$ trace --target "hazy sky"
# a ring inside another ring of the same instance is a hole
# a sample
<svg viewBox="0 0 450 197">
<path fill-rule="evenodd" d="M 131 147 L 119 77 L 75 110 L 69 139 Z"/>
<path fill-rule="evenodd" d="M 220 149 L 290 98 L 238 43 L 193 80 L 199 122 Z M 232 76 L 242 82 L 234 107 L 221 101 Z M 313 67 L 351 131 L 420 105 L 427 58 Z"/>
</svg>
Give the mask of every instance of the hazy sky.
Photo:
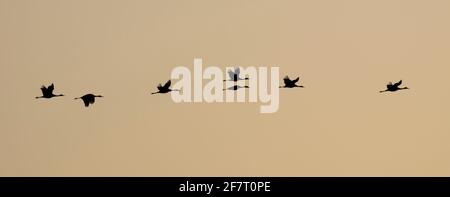
<svg viewBox="0 0 450 197">
<path fill-rule="evenodd" d="M 450 0 L 226 0 L 221 1 L 201 0 L 0 0 L 0 80 L 1 84 L 0 145 L 0 176 L 450 176 L 450 88 L 450 21 Z M 280 66 L 280 79 L 285 75 L 299 76 L 304 89 L 280 89 L 280 110 L 273 114 L 259 114 L 259 103 L 174 104 L 169 95 L 150 95 L 158 84 L 166 81 L 175 66 L 193 67 L 193 58 L 203 58 L 203 66 L 218 66 L 223 68 L 231 66 Z M 47 100 L 33 98 L 40 95 L 40 86 L 55 83 L 55 93 L 62 93 L 68 96 Z M 387 82 L 401 80 L 410 90 L 380 94 Z M 80 100 L 72 100 L 87 93 L 103 94 L 92 107 L 85 108 Z"/>
</svg>

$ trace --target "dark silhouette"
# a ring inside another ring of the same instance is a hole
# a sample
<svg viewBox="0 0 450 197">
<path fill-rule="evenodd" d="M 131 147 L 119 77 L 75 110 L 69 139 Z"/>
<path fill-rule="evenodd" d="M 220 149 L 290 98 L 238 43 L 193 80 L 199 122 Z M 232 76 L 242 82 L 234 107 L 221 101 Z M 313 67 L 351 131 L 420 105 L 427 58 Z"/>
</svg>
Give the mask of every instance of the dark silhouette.
<svg viewBox="0 0 450 197">
<path fill-rule="evenodd" d="M 290 80 L 288 76 L 285 76 L 283 80 L 284 80 L 284 84 L 285 84 L 284 86 L 280 86 L 280 88 L 290 88 L 299 87 L 303 88 L 303 86 L 300 86 L 296 84 L 299 80 L 299 77 L 295 78 L 297 79 L 291 80 Z"/>
<path fill-rule="evenodd" d="M 163 87 L 160 83 L 157 87 L 158 88 L 158 92 L 153 92 L 152 95 L 155 94 L 159 94 L 157 93 L 163 94 L 173 91 L 179 91 L 181 90 L 176 90 L 170 89 L 171 84 L 171 80 L 168 80 Z"/>
<path fill-rule="evenodd" d="M 394 84 L 391 83 L 393 82 L 389 82 L 387 85 L 387 89 L 382 91 L 379 91 L 380 93 L 387 92 L 387 91 L 394 92 L 398 90 L 406 89 L 410 89 L 407 87 L 400 88 L 398 87 L 402 84 L 402 80 L 400 80 L 400 81 Z"/>
<path fill-rule="evenodd" d="M 243 86 L 235 85 L 226 89 L 222 89 L 225 91 L 226 90 L 237 90 L 243 88 L 249 88 L 249 86 Z"/>
<path fill-rule="evenodd" d="M 41 86 L 41 89 L 43 96 L 34 97 L 37 99 L 40 98 L 44 98 L 49 99 L 53 97 L 57 97 L 64 96 L 63 94 L 55 95 L 53 93 L 54 88 L 54 84 L 52 83 L 51 85 L 47 87 L 43 86 Z"/>
<path fill-rule="evenodd" d="M 234 72 L 231 70 L 228 71 L 228 74 L 230 78 L 228 81 L 236 81 L 234 82 L 241 80 L 249 80 L 248 76 L 247 78 L 240 78 L 240 69 L 241 68 L 237 67 Z M 228 80 L 224 80 L 222 81 L 226 81 Z"/>
<path fill-rule="evenodd" d="M 83 96 L 78 98 L 75 98 L 75 100 L 78 99 L 82 99 L 85 105 L 86 108 L 87 106 L 88 108 L 89 104 L 94 104 L 95 100 L 95 97 L 104 97 L 101 95 L 87 94 Z"/>
</svg>

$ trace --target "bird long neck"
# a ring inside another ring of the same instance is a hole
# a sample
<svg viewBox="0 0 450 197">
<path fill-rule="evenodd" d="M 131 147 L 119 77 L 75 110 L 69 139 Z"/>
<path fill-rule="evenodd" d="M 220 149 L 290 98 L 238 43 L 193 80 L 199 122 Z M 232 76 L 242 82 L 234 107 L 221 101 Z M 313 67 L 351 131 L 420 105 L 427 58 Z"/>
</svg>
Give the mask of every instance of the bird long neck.
<svg viewBox="0 0 450 197">
<path fill-rule="evenodd" d="M 45 97 L 42 96 L 39 96 L 35 97 L 36 99 L 43 98 Z"/>
<path fill-rule="evenodd" d="M 62 94 L 58 94 L 60 95 L 52 95 L 55 97 L 65 96 Z"/>
</svg>

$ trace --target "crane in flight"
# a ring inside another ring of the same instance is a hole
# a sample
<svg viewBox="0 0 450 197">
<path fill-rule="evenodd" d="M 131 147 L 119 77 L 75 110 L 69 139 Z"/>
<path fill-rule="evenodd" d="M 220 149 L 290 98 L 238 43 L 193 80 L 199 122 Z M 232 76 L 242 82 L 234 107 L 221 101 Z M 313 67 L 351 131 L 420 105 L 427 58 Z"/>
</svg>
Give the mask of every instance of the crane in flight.
<svg viewBox="0 0 450 197">
<path fill-rule="evenodd" d="M 249 78 L 248 77 L 244 78 L 240 78 L 240 68 L 238 67 L 233 70 L 235 71 L 230 70 L 229 69 L 228 74 L 230 78 L 228 81 L 232 81 L 236 82 L 240 80 L 249 80 Z M 228 80 L 224 80 L 222 81 L 226 81 Z"/>
<path fill-rule="evenodd" d="M 285 76 L 283 80 L 284 82 L 284 86 L 280 86 L 280 88 L 291 88 L 298 87 L 303 88 L 303 86 L 300 86 L 296 84 L 299 80 L 299 77 L 295 78 L 297 79 L 292 80 L 287 76 Z"/>
<path fill-rule="evenodd" d="M 152 95 L 155 94 L 163 94 L 168 93 L 174 91 L 181 91 L 179 90 L 175 90 L 170 88 L 171 84 L 171 80 L 168 80 L 164 85 L 164 86 L 161 84 L 160 83 L 157 87 L 158 91 L 156 92 L 151 93 Z"/>
<path fill-rule="evenodd" d="M 85 105 L 85 107 L 89 107 L 90 104 L 94 104 L 95 102 L 95 98 L 98 97 L 104 97 L 101 95 L 87 94 L 81 97 L 75 98 L 75 100 L 78 99 L 82 99 Z"/>
<path fill-rule="evenodd" d="M 392 92 L 399 91 L 397 90 L 409 89 L 408 87 L 404 87 L 400 88 L 399 86 L 402 84 L 402 80 L 400 80 L 400 81 L 394 84 L 391 83 L 393 82 L 389 82 L 387 85 L 387 89 L 386 90 L 378 91 L 381 93 L 389 91 Z"/>
<path fill-rule="evenodd" d="M 43 84 L 43 86 L 41 86 L 42 96 L 39 96 L 35 97 L 36 99 L 43 98 L 49 99 L 53 97 L 56 97 L 65 96 L 62 94 L 57 95 L 53 94 L 54 89 L 54 85 L 53 83 L 47 87 L 46 88 Z"/>
<path fill-rule="evenodd" d="M 223 91 L 228 90 L 236 90 L 244 88 L 249 88 L 249 86 L 243 86 L 235 85 L 233 86 L 222 90 L 225 90 Z"/>
</svg>

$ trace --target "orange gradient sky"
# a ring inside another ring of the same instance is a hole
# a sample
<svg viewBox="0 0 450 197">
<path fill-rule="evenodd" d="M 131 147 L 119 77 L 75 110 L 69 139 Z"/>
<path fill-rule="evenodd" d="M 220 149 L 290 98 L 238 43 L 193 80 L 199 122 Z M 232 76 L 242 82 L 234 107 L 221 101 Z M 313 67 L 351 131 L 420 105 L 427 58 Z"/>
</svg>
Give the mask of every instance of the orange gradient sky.
<svg viewBox="0 0 450 197">
<path fill-rule="evenodd" d="M 0 106 L 0 176 L 450 176 L 450 121 L 450 88 L 450 22 L 450 1 L 440 0 L 230 0 L 224 1 L 184 0 L 0 0 Z M 149 95 L 156 89 L 156 85 L 169 79 L 171 70 L 179 65 L 193 68 L 193 58 L 203 58 L 203 66 L 217 66 L 223 68 L 234 66 L 280 66 L 280 75 L 300 76 L 304 89 L 280 89 L 280 111 L 272 114 L 259 114 L 260 103 L 193 103 L 175 104 L 168 95 Z M 68 95 L 50 100 L 33 99 L 41 94 L 40 86 L 55 83 L 55 92 Z M 387 82 L 401 80 L 410 90 L 380 94 Z M 72 100 L 87 93 L 104 95 L 91 107 L 85 108 L 80 100 Z"/>
</svg>

